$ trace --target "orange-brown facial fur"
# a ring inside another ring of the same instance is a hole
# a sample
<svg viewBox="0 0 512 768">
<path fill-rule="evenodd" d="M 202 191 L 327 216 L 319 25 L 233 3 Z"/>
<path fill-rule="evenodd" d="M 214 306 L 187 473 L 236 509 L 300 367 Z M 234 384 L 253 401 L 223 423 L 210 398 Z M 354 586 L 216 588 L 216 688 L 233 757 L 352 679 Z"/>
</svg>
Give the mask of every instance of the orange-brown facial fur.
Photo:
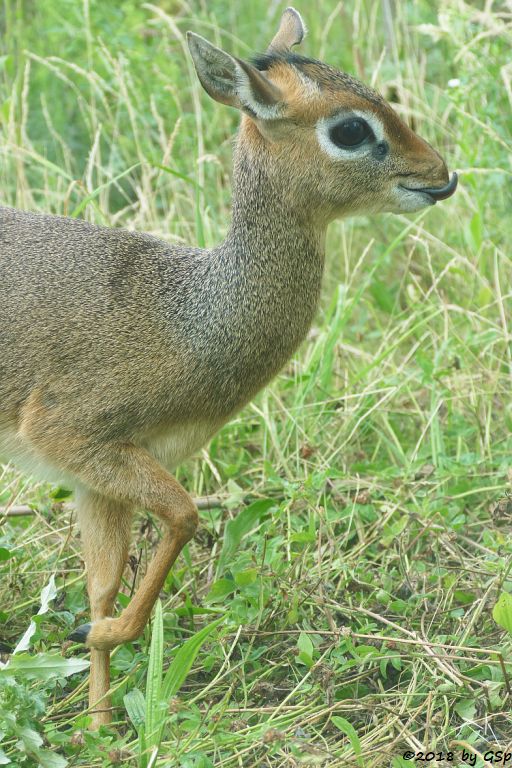
<svg viewBox="0 0 512 768">
<path fill-rule="evenodd" d="M 281 174 L 285 180 L 284 188 L 290 199 L 290 204 L 307 206 L 309 211 L 325 221 L 347 214 L 384 211 L 403 212 L 416 210 L 433 203 L 424 194 L 410 190 L 443 186 L 448 182 L 447 167 L 437 151 L 411 130 L 380 95 L 354 78 L 323 63 L 287 52 L 257 57 L 253 63 L 282 93 L 282 103 L 275 119 L 258 120 L 252 116 L 244 116 L 239 140 L 246 150 L 270 154 L 269 166 L 272 174 Z M 374 140 L 357 150 L 325 147 L 331 142 L 326 129 L 319 131 L 323 120 L 335 124 L 337 117 L 359 115 L 375 128 Z"/>
</svg>

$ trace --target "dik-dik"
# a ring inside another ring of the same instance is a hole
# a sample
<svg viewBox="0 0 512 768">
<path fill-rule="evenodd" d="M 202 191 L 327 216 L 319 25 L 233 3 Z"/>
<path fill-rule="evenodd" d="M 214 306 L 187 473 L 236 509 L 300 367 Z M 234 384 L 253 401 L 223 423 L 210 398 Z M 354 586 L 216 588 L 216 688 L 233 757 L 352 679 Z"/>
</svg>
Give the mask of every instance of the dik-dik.
<svg viewBox="0 0 512 768">
<path fill-rule="evenodd" d="M 0 438 L 3 452 L 31 468 L 38 465 L 74 488 L 88 581 L 92 623 L 78 628 L 72 636 L 91 648 L 90 699 L 95 725 L 109 722 L 109 650 L 141 634 L 171 566 L 196 529 L 199 518 L 192 499 L 169 471 L 199 448 L 278 373 L 305 337 L 315 315 L 321 286 L 326 228 L 331 221 L 349 214 L 417 211 L 452 195 L 458 182 L 435 149 L 415 134 L 377 92 L 326 64 L 290 52 L 292 46 L 301 42 L 306 32 L 299 14 L 289 7 L 266 53 L 249 63 L 219 49 L 195 33 L 187 34 L 190 51 L 201 84 L 212 98 L 241 112 L 241 122 L 235 148 L 232 221 L 225 241 L 211 249 L 172 245 L 145 234 L 94 226 L 79 220 L 0 208 Z M 134 597 L 117 618 L 111 618 L 129 548 L 133 512 L 138 509 L 157 514 L 164 526 L 164 536 Z"/>
</svg>

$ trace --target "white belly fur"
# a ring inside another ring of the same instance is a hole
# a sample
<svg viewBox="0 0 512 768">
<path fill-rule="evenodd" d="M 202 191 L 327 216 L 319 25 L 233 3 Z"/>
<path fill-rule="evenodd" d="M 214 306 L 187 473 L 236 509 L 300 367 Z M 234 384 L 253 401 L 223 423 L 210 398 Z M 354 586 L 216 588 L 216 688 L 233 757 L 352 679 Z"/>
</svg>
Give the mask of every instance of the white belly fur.
<svg viewBox="0 0 512 768">
<path fill-rule="evenodd" d="M 36 454 L 27 443 L 22 439 L 17 431 L 11 427 L 0 424 L 0 462 L 11 462 L 26 474 L 43 481 L 59 484 L 71 489 L 76 485 L 71 475 L 60 469 L 49 460 Z"/>
<path fill-rule="evenodd" d="M 172 469 L 189 457 L 207 443 L 221 425 L 211 422 L 198 422 L 200 423 L 187 424 L 175 426 L 168 430 L 148 436 L 137 442 L 142 447 L 146 448 L 153 456 L 165 466 Z"/>
</svg>

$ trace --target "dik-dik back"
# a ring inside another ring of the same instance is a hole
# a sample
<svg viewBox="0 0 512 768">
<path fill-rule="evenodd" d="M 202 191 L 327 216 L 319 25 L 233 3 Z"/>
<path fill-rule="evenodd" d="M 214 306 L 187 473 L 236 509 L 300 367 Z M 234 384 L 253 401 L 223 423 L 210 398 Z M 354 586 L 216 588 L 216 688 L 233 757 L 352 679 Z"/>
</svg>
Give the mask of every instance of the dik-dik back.
<svg viewBox="0 0 512 768">
<path fill-rule="evenodd" d="M 189 47 L 200 81 L 211 97 L 242 112 L 235 153 L 232 221 L 226 240 L 211 250 L 173 246 L 146 235 L 92 226 L 79 221 L 0 208 L 0 443 L 17 459 L 48 467 L 74 487 L 86 561 L 93 622 L 78 629 L 74 636 L 93 648 L 90 702 L 105 705 L 94 723 L 108 722 L 108 649 L 140 634 L 169 569 L 197 525 L 197 513 L 189 496 L 161 464 L 174 465 L 198 448 L 284 365 L 308 331 L 317 307 L 323 269 L 325 232 L 329 221 L 348 214 L 416 211 L 454 193 L 457 182 L 438 153 L 411 130 L 376 92 L 324 63 L 290 52 L 306 33 L 298 12 L 288 8 L 266 53 L 247 63 L 189 33 Z M 111 618 L 128 549 L 132 511 L 144 507 L 162 518 L 165 536 L 137 593 L 118 619 Z"/>
</svg>

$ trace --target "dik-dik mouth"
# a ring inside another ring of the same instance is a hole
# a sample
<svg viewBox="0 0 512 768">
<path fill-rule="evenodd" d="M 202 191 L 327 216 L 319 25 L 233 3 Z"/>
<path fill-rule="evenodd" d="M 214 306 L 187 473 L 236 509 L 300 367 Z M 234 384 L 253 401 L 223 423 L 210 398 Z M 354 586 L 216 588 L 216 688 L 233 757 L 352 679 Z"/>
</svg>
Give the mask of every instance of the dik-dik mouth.
<svg viewBox="0 0 512 768">
<path fill-rule="evenodd" d="M 446 185 L 439 187 L 422 187 L 412 188 L 404 185 L 400 185 L 404 189 L 410 192 L 422 193 L 428 196 L 431 200 L 433 204 L 438 201 L 446 199 L 453 195 L 456 190 L 458 183 L 458 176 L 456 172 L 453 172 L 451 179 Z"/>
</svg>

